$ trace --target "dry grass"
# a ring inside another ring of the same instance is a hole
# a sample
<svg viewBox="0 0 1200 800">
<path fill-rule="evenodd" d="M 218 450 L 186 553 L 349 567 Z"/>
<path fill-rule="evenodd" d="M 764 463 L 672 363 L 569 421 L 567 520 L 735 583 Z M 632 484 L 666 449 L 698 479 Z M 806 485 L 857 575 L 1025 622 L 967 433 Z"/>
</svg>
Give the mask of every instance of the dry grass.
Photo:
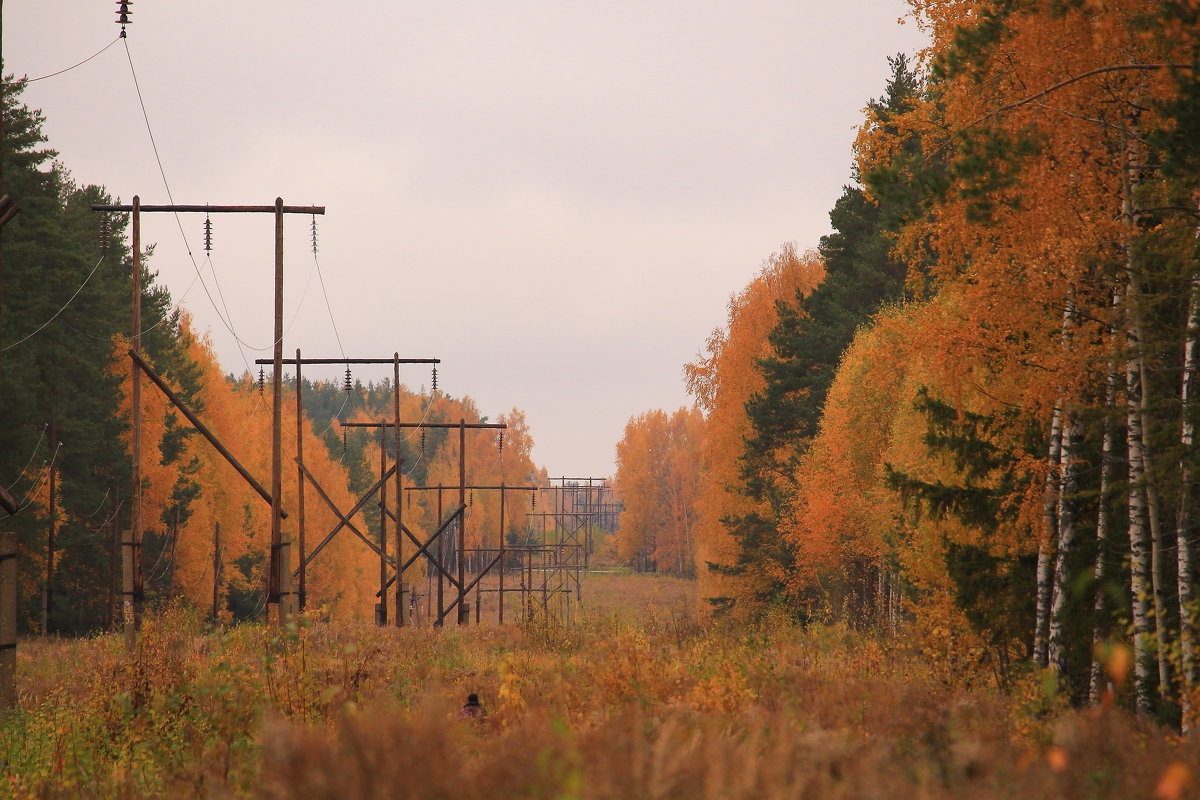
<svg viewBox="0 0 1200 800">
<path fill-rule="evenodd" d="M 773 624 L 739 630 L 701 627 L 688 616 L 690 583 L 640 576 L 603 575 L 590 579 L 585 617 L 575 625 L 388 630 L 307 622 L 279 636 L 252 625 L 212 634 L 180 610 L 149 623 L 137 652 L 126 656 L 115 638 L 21 644 L 21 711 L 2 722 L 0 741 L 7 777 L 0 794 L 34 797 L 504 798 L 997 798 L 1190 797 L 1200 750 L 1115 709 L 1049 714 L 1054 699 L 1040 696 L 1036 679 L 1014 697 L 960 689 L 932 678 L 934 671 L 894 643 L 830 628 L 799 630 Z M 478 692 L 490 712 L 482 725 L 457 716 L 467 692 Z"/>
</svg>

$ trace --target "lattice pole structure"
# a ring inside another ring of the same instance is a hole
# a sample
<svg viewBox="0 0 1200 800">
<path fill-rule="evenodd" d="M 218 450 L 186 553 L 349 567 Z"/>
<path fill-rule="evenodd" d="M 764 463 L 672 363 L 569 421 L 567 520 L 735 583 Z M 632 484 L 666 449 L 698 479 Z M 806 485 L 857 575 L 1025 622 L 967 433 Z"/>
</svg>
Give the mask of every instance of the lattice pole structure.
<svg viewBox="0 0 1200 800">
<path fill-rule="evenodd" d="M 607 514 L 600 501 L 610 489 L 605 478 L 564 477 L 550 479 L 550 485 L 541 487 L 541 492 L 552 492 L 554 511 L 544 512 L 530 511 L 529 518 L 541 521 L 542 563 L 539 568 L 543 573 L 541 607 L 533 603 L 532 612 L 548 610 L 551 597 L 561 595 L 565 602 L 573 591 L 577 603 L 582 604 L 582 587 L 581 574 L 590 569 L 590 552 L 593 548 L 592 527 Z M 532 572 L 530 568 L 527 590 L 532 592 Z M 567 603 L 563 608 L 564 616 L 569 615 L 570 607 Z M 548 532 L 547 523 L 553 521 L 554 527 Z"/>
<path fill-rule="evenodd" d="M 464 548 L 459 551 L 459 563 L 467 561 L 469 556 L 473 556 L 476 567 L 473 582 L 467 586 L 476 588 L 476 623 L 480 622 L 481 595 L 496 592 L 498 597 L 497 620 L 499 624 L 504 624 L 504 595 L 506 591 L 521 591 L 520 587 L 506 589 L 504 577 L 507 565 L 506 559 L 515 551 L 505 543 L 506 494 L 510 492 L 537 492 L 537 486 L 510 486 L 502 481 L 499 485 L 479 484 L 469 484 L 464 487 L 466 491 L 500 491 L 500 515 L 498 544 L 496 548 L 488 548 L 482 545 L 478 548 Z M 444 486 L 410 486 L 404 488 L 404 492 L 438 491 L 439 519 L 441 515 L 440 499 Z M 494 570 L 498 573 L 498 589 L 484 588 L 481 580 Z M 515 548 L 516 552 L 521 553 L 523 548 Z"/>
<path fill-rule="evenodd" d="M 441 517 L 441 491 L 439 491 L 439 529 L 428 541 L 422 542 L 403 524 L 400 516 L 383 505 L 382 514 L 392 519 L 396 526 L 398 541 L 402 535 L 410 540 L 418 550 L 413 556 L 404 560 L 390 558 L 380 549 L 379 556 L 394 568 L 395 573 L 390 579 L 383 581 L 377 596 L 385 604 L 387 591 L 395 582 L 400 582 L 407 568 L 418 559 L 422 557 L 437 570 L 439 577 L 439 611 L 435 624 L 440 626 L 451 611 L 458 608 L 458 624 L 467 624 L 470 618 L 465 596 L 478 584 L 482 574 L 468 585 L 465 573 L 465 529 L 463 519 L 466 508 L 466 492 L 465 431 L 469 429 L 505 430 L 508 426 L 502 423 L 469 423 L 462 419 L 457 423 L 384 421 L 374 422 L 340 422 L 343 429 L 360 428 L 378 429 L 395 428 L 425 429 L 434 428 L 459 430 L 459 483 L 458 488 L 459 502 L 448 518 Z M 453 524 L 457 525 L 457 540 L 456 555 L 457 563 L 454 572 L 446 566 L 442 534 Z M 444 582 L 449 582 L 457 591 L 456 599 L 446 606 L 440 593 Z M 374 494 L 399 468 L 398 460 L 367 494 Z M 345 516 L 334 533 L 344 526 L 359 534 L 361 539 L 368 541 L 348 520 L 356 510 Z M 437 539 L 438 555 L 429 554 L 428 547 Z M 334 534 L 330 534 L 322 544 L 322 548 Z"/>
<path fill-rule="evenodd" d="M 465 538 L 465 526 L 460 518 L 458 523 L 456 547 L 452 548 L 455 559 L 457 576 L 453 575 L 446 569 L 443 542 L 439 542 L 439 554 L 437 558 L 430 556 L 426 550 L 421 550 L 437 569 L 439 576 L 439 613 L 435 624 L 441 625 L 446 615 L 453 609 L 458 608 L 458 624 L 469 623 L 469 609 L 466 603 L 466 595 L 478 582 L 478 578 L 468 586 L 466 581 Z M 461 517 L 467 505 L 466 499 L 465 434 L 466 429 L 483 429 L 506 430 L 508 425 L 500 423 L 467 423 L 463 418 L 457 423 L 415 422 L 348 422 L 342 423 L 345 428 L 430 428 L 457 429 L 459 433 L 459 461 L 458 508 L 454 513 Z M 444 605 L 443 594 L 444 582 L 450 582 L 457 590 L 457 598 L 448 606 Z M 406 528 L 399 525 L 398 517 L 393 516 L 401 531 L 420 549 L 424 545 Z M 377 595 L 382 598 L 396 577 L 382 587 Z M 402 576 L 407 564 L 399 568 L 396 576 Z M 439 520 L 441 520 L 441 491 L 439 491 Z M 440 532 L 451 520 L 443 520 Z"/>
</svg>

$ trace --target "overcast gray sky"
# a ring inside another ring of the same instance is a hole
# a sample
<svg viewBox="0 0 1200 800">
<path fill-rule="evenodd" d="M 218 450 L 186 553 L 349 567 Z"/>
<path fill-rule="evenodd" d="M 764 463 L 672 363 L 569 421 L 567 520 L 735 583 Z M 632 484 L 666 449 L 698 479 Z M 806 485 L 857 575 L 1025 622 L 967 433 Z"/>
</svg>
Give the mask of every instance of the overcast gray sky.
<svg viewBox="0 0 1200 800">
<path fill-rule="evenodd" d="M 224 3 L 135 1 L 127 45 L 175 203 L 322 205 L 319 260 L 342 347 L 338 344 L 313 267 L 308 218 L 288 217 L 285 245 L 286 353 L 302 348 L 306 356 L 440 357 L 439 386 L 454 395 L 469 394 L 492 418 L 513 406 L 526 410 L 536 442 L 535 459 L 554 474 L 611 475 L 616 444 L 630 415 L 689 403 L 680 371 L 724 318 L 728 296 L 745 285 L 764 258 L 788 240 L 811 248 L 828 229 L 827 212 L 850 176 L 850 148 L 863 106 L 884 91 L 888 54 L 914 51 L 924 43 L 901 0 L 698 2 L 528 0 L 464 2 L 262 0 Z M 45 131 L 78 182 L 102 184 L 125 202 L 168 203 L 122 42 L 81 67 L 30 85 L 23 99 L 46 114 Z M 152 267 L 212 339 L 224 368 L 236 372 L 270 350 L 241 348 L 215 311 L 215 271 L 231 326 L 249 347 L 270 348 L 273 227 L 269 216 L 215 215 L 211 266 L 204 259 L 201 216 L 180 217 L 214 304 L 200 286 L 174 218 L 147 214 L 143 237 L 158 244 Z M 103 48 L 118 32 L 111 0 L 12 0 L 4 6 L 4 69 L 33 78 L 67 67 Z M 415 389 L 429 382 L 427 370 L 409 368 L 401 379 Z"/>
</svg>

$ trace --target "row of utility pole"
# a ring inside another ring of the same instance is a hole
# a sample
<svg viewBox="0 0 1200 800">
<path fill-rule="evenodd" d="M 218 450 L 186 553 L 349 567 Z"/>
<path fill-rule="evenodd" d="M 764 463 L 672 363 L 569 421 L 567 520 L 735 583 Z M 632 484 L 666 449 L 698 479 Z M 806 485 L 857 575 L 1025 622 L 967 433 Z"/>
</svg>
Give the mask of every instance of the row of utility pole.
<svg viewBox="0 0 1200 800">
<path fill-rule="evenodd" d="M 351 530 L 379 556 L 378 624 L 389 625 L 388 592 L 394 585 L 394 624 L 406 625 L 405 608 L 417 609 L 417 587 L 405 581 L 406 571 L 419 562 L 429 580 L 436 574 L 438 603 L 435 626 L 455 611 L 459 625 L 469 622 L 469 594 L 475 592 L 477 621 L 483 592 L 497 592 L 499 623 L 504 624 L 505 592 L 521 592 L 523 613 L 531 617 L 541 609 L 549 614 L 553 595 L 580 600 L 579 573 L 589 567 L 593 527 L 610 512 L 599 499 L 607 489 L 601 478 L 564 479 L 545 487 L 469 484 L 466 475 L 466 429 L 505 429 L 503 424 L 407 422 L 400 419 L 399 372 L 400 364 L 438 364 L 438 359 L 367 358 L 304 359 L 297 350 L 295 359 L 283 359 L 283 221 L 286 214 L 324 215 L 322 206 L 285 206 L 281 198 L 266 206 L 202 205 L 143 205 L 137 195 L 130 204 L 92 205 L 97 213 L 130 213 L 132 245 L 131 403 L 131 479 L 129 529 L 120 541 L 121 587 L 119 608 L 127 648 L 135 647 L 144 598 L 143 547 L 144 530 L 143 509 L 142 376 L 146 377 L 229 463 L 272 510 L 265 593 L 268 623 L 276 625 L 305 606 L 308 592 L 307 568 L 339 531 Z M 273 365 L 270 487 L 262 486 L 150 364 L 142 352 L 142 262 L 141 215 L 145 213 L 246 213 L 274 215 L 274 294 L 273 357 L 255 362 Z M 302 367 L 307 364 L 393 364 L 394 419 L 371 422 L 342 422 L 344 428 L 375 428 L 380 432 L 380 479 L 344 514 L 304 463 L 303 442 Z M 458 429 L 459 482 L 457 486 L 403 486 L 401 430 L 409 427 Z M 16 535 L 0 532 L 0 709 L 15 703 L 16 596 Z M 296 366 L 297 567 L 293 569 L 290 537 L 283 532 L 282 521 L 290 517 L 282 505 L 282 380 L 284 364 Z M 467 548 L 465 537 L 467 491 L 500 491 L 500 530 L 496 549 Z M 525 544 L 510 545 L 506 540 L 506 503 L 509 492 L 537 494 L 548 491 L 555 496 L 554 512 L 529 512 Z M 438 491 L 438 519 L 432 534 L 422 540 L 402 520 L 405 492 Z M 339 521 L 309 553 L 305 514 L 306 488 L 311 487 Z M 50 464 L 50 517 L 41 628 L 48 629 L 54 575 L 56 464 Z M 380 514 L 377 539 L 358 529 L 351 519 L 376 495 Z M 220 525 L 213 530 L 213 616 L 217 616 L 222 572 Z M 4 194 L 0 170 L 0 229 L 16 208 Z M 457 490 L 457 505 L 446 513 L 442 503 L 443 490 Z M 395 463 L 387 465 L 386 430 L 392 429 Z M 10 516 L 18 509 L 5 492 L 0 504 Z M 388 505 L 388 482 L 393 481 L 395 511 Z M 484 588 L 483 580 L 494 573 L 499 586 Z M 506 574 L 516 572 L 518 586 L 506 585 Z M 541 541 L 534 544 L 535 520 L 541 523 Z M 471 558 L 474 575 L 468 581 L 467 564 Z M 534 571 L 541 574 L 541 587 L 535 584 Z M 395 530 L 389 545 L 388 520 Z M 446 597 L 446 586 L 453 588 L 453 599 Z"/>
</svg>

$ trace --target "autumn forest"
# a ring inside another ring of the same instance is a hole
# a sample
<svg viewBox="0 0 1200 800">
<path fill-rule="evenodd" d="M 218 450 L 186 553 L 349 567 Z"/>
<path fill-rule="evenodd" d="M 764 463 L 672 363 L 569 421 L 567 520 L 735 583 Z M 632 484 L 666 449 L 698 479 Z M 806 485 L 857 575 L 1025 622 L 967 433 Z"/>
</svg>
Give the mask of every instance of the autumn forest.
<svg viewBox="0 0 1200 800">
<path fill-rule="evenodd" d="M 407 579 L 413 603 L 387 626 L 370 624 L 386 567 L 373 544 L 344 530 L 308 569 L 304 608 L 287 619 L 267 619 L 272 509 L 160 392 L 142 389 L 144 622 L 136 649 L 124 647 L 119 544 L 131 525 L 129 307 L 134 259 L 127 215 L 91 210 L 115 202 L 104 187 L 75 184 L 15 81 L 4 85 L 3 188 L 22 208 L 3 229 L 0 335 L 0 480 L 18 508 L 0 526 L 17 534 L 17 709 L 0 721 L 8 783 L 12 796 L 263 796 L 398 796 L 627 797 L 1186 797 L 1200 785 L 1200 598 L 1196 595 L 1200 518 L 1200 5 L 1194 0 L 908 2 L 930 45 L 914 56 L 890 56 L 855 134 L 851 181 L 829 209 L 829 233 L 816 242 L 763 243 L 761 265 L 731 265 L 728 310 L 680 373 L 690 404 L 634 414 L 615 446 L 615 472 L 600 487 L 556 478 L 533 459 L 534 431 L 518 406 L 491 417 L 466 393 L 447 393 L 426 365 L 365 383 L 347 371 L 282 376 L 283 507 L 304 509 L 313 531 L 410 525 L 412 541 L 431 548 L 457 496 L 415 487 L 473 485 L 538 488 L 533 492 L 472 491 L 455 533 L 479 574 L 471 621 L 460 570 L 457 626 L 416 614 L 452 576 L 435 557 Z M 271 474 L 270 384 L 245 365 L 221 365 L 204 333 L 155 277 L 152 245 L 142 261 L 142 355 L 254 476 Z M 412 492 L 359 506 L 392 463 Z M 505 586 L 535 586 L 534 568 L 563 581 L 513 603 L 505 623 Z M 491 713 L 484 724 L 459 724 L 464 693 L 480 692 Z M 325 503 L 292 479 L 299 452 Z M 429 424 L 399 431 L 354 426 L 395 419 Z M 82 699 L 81 726 L 71 725 L 72 695 Z"/>
</svg>

